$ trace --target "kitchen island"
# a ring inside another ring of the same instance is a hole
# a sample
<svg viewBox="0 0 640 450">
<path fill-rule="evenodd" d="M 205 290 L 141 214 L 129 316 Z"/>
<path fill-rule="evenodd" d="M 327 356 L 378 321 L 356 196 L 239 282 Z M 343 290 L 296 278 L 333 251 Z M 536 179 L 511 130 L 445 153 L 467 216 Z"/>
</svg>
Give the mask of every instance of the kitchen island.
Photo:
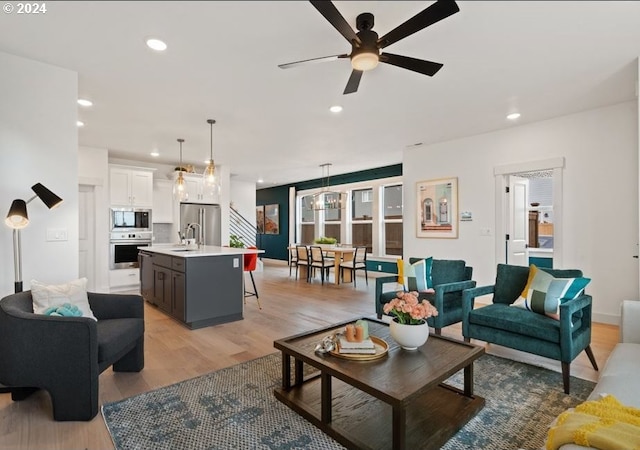
<svg viewBox="0 0 640 450">
<path fill-rule="evenodd" d="M 139 255 L 141 294 L 144 299 L 188 327 L 194 329 L 243 319 L 244 289 L 243 255 L 250 253 L 263 253 L 263 250 L 234 248 L 213 246 L 202 246 L 194 248 L 179 245 L 167 244 L 140 248 Z"/>
</svg>

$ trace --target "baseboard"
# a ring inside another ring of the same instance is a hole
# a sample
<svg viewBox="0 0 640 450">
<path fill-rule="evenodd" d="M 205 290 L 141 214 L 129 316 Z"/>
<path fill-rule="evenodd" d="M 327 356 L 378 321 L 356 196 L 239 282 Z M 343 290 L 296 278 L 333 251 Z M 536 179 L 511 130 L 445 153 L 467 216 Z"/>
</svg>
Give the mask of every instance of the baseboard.
<svg viewBox="0 0 640 450">
<path fill-rule="evenodd" d="M 619 326 L 620 324 L 620 315 L 598 313 L 592 312 L 592 321 L 594 322 L 614 325 Z"/>
</svg>

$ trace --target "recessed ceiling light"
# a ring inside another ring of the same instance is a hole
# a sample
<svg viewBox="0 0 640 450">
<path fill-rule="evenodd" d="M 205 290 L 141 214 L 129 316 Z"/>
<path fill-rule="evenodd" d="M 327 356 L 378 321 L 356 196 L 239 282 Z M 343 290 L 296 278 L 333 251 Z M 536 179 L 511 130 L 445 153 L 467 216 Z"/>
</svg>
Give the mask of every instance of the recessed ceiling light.
<svg viewBox="0 0 640 450">
<path fill-rule="evenodd" d="M 151 38 L 146 40 L 146 45 L 150 48 L 156 51 L 163 51 L 167 49 L 167 44 L 164 42 L 158 39 L 154 38 Z"/>
<path fill-rule="evenodd" d="M 510 120 L 514 120 L 518 119 L 521 115 L 522 114 L 515 112 L 517 113 L 512 113 L 507 115 L 506 117 Z"/>
<path fill-rule="evenodd" d="M 85 107 L 89 107 L 93 105 L 93 103 L 89 100 L 80 98 L 80 99 L 77 100 L 77 103 L 81 106 Z"/>
<path fill-rule="evenodd" d="M 158 157 L 160 155 L 158 151 L 153 151 L 149 154 L 154 157 Z"/>
<path fill-rule="evenodd" d="M 343 107 L 339 105 L 335 105 L 330 107 L 330 111 L 333 113 L 338 113 L 342 111 L 343 109 Z"/>
<path fill-rule="evenodd" d="M 77 127 L 83 127 L 85 125 L 84 122 L 78 120 L 77 123 Z"/>
<path fill-rule="evenodd" d="M 261 178 L 260 177 L 257 181 L 257 183 L 262 183 L 265 181 Z"/>
</svg>

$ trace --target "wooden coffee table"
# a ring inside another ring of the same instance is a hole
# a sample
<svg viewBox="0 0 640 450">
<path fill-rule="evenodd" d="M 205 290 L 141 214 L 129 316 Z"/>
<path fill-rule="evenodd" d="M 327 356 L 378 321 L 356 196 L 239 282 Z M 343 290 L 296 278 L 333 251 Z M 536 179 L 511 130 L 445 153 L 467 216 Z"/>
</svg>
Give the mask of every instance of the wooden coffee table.
<svg viewBox="0 0 640 450">
<path fill-rule="evenodd" d="M 485 353 L 483 347 L 431 334 L 425 345 L 414 351 L 403 350 L 391 339 L 387 323 L 371 319 L 363 319 L 369 321 L 369 333 L 386 341 L 389 345 L 388 353 L 381 358 L 367 361 L 349 360 L 326 354 L 315 353 L 315 346 L 325 337 L 343 328 L 354 320 L 275 341 L 274 346 L 282 352 L 282 387 L 274 390 L 275 397 L 348 448 L 381 449 L 438 449 L 467 423 L 484 405 L 484 398 L 473 395 L 473 361 Z M 460 370 L 464 370 L 464 386 L 462 390 L 443 384 L 446 379 Z"/>
</svg>

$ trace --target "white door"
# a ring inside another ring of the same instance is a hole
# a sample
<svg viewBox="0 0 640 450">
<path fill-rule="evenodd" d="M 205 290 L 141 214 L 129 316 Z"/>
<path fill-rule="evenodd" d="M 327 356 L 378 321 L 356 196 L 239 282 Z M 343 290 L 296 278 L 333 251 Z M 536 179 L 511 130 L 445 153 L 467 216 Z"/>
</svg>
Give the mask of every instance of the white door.
<svg viewBox="0 0 640 450">
<path fill-rule="evenodd" d="M 529 181 L 525 178 L 509 175 L 509 189 L 507 203 L 510 212 L 507 216 L 509 222 L 507 229 L 508 239 L 506 239 L 507 250 L 506 254 L 507 260 L 507 264 L 525 266 L 529 266 L 528 245 L 528 189 Z"/>
<path fill-rule="evenodd" d="M 79 185 L 79 277 L 86 277 L 88 281 L 87 286 L 87 290 L 95 290 L 95 205 L 94 186 L 86 185 Z"/>
</svg>

